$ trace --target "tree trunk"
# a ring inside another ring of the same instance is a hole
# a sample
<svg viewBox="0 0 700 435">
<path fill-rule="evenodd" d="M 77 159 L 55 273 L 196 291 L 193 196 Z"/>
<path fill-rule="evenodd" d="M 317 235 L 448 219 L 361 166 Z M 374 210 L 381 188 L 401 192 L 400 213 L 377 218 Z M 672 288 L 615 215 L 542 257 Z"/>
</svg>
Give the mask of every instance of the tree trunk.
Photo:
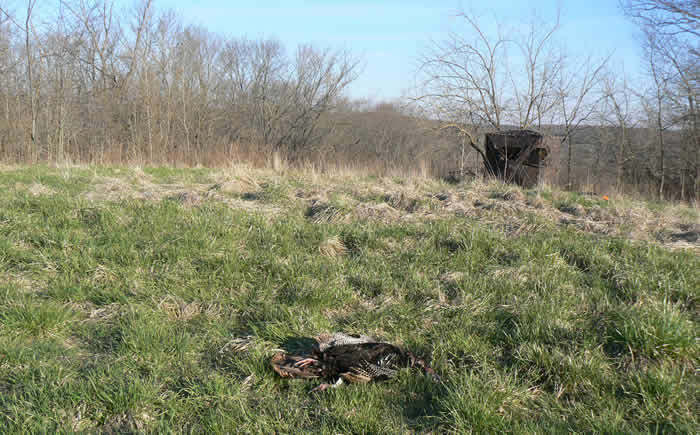
<svg viewBox="0 0 700 435">
<path fill-rule="evenodd" d="M 461 144 L 460 165 L 460 179 L 461 181 L 464 177 L 464 169 L 465 149 L 465 139 L 463 135 Z"/>
<path fill-rule="evenodd" d="M 663 200 L 663 193 L 665 181 L 665 147 L 661 113 L 659 107 L 659 111 L 657 113 L 657 123 L 659 139 L 659 165 L 660 175 L 658 195 L 660 200 Z"/>
<path fill-rule="evenodd" d="M 31 15 L 34 2 L 30 1 L 27 8 L 27 15 L 25 23 L 25 45 L 27 61 L 27 69 L 28 91 L 29 102 L 31 115 L 31 129 L 30 134 L 31 144 L 31 148 L 29 152 L 30 156 L 33 156 L 36 143 L 36 114 L 34 102 L 32 71 L 30 36 Z"/>
<path fill-rule="evenodd" d="M 624 126 L 621 129 L 621 138 L 619 143 L 617 159 L 616 166 L 616 184 L 618 192 L 622 189 L 623 174 L 624 168 L 624 147 L 626 139 L 626 130 Z"/>
<path fill-rule="evenodd" d="M 696 199 L 700 193 L 700 137 L 698 133 L 698 128 L 697 117 L 695 111 L 695 104 L 694 97 L 691 93 L 688 97 L 692 131 L 692 143 L 695 147 L 695 172 L 694 195 Z M 687 161 L 690 162 L 690 155 Z"/>
<path fill-rule="evenodd" d="M 58 129 L 57 152 L 57 159 L 59 163 L 63 163 L 64 159 L 64 73 L 62 65 L 59 72 L 60 76 L 59 93 L 58 123 L 59 123 Z"/>
<path fill-rule="evenodd" d="M 572 190 L 571 175 L 572 153 L 572 149 L 573 147 L 571 134 L 567 131 L 565 138 L 567 142 L 568 147 L 567 152 L 567 181 L 566 185 L 568 190 Z"/>
</svg>

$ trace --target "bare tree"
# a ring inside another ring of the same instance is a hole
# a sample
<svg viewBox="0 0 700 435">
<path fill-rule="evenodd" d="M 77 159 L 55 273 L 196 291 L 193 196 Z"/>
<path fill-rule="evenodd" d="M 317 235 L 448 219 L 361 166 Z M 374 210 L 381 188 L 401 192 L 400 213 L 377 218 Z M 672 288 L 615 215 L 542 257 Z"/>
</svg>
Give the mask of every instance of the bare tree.
<svg viewBox="0 0 700 435">
<path fill-rule="evenodd" d="M 320 116 L 329 111 L 335 106 L 337 99 L 348 85 L 357 78 L 359 62 L 346 52 L 334 52 L 330 50 L 319 50 L 307 45 L 298 48 L 294 66 L 293 86 L 288 86 L 292 91 L 290 117 L 286 131 L 279 138 L 275 146 L 278 150 L 284 143 L 290 148 L 293 156 L 310 144 L 314 139 Z"/>
<path fill-rule="evenodd" d="M 434 43 L 432 47 L 422 58 L 419 73 L 422 79 L 420 94 L 412 100 L 424 108 L 426 116 L 442 120 L 442 128 L 456 128 L 468 140 L 469 146 L 478 152 L 486 162 L 484 153 L 479 146 L 481 135 L 487 131 L 499 131 L 509 125 L 517 125 L 522 128 L 541 127 L 542 121 L 555 106 L 554 82 L 561 66 L 561 54 L 554 50 L 554 36 L 559 26 L 558 19 L 552 26 L 534 22 L 525 34 L 515 34 L 511 37 L 506 37 L 501 26 L 496 35 L 489 35 L 477 18 L 462 12 L 459 16 L 467 26 L 464 35 L 451 33 L 447 40 Z M 520 52 L 520 60 L 511 62 L 508 49 L 515 49 Z"/>
<path fill-rule="evenodd" d="M 639 25 L 643 32 L 649 36 L 645 39 L 647 46 L 649 38 L 653 38 L 655 50 L 647 50 L 647 57 L 654 56 L 653 62 L 655 70 L 674 71 L 666 80 L 669 88 L 675 88 L 668 96 L 674 100 L 675 119 L 688 131 L 688 140 L 684 150 L 686 166 L 681 177 L 681 196 L 685 198 L 685 183 L 686 177 L 694 180 L 692 188 L 697 200 L 700 193 L 700 135 L 697 104 L 700 87 L 700 50 L 699 46 L 700 28 L 700 3 L 696 0 L 621 0 L 620 4 L 624 12 Z"/>
<path fill-rule="evenodd" d="M 30 136 L 32 144 L 32 151 L 30 154 L 34 152 L 36 141 L 36 111 L 34 99 L 35 99 L 34 92 L 32 69 L 32 53 L 30 41 L 30 34 L 32 30 L 32 11 L 37 0 L 28 0 L 24 32 L 25 30 L 25 42 L 26 58 L 27 72 L 28 94 L 28 98 L 31 116 L 31 125 Z"/>
<path fill-rule="evenodd" d="M 134 39 L 133 44 L 126 48 L 128 55 L 129 63 L 123 81 L 123 85 L 128 85 L 131 76 L 136 69 L 137 62 L 140 58 L 141 43 L 143 36 L 146 32 L 152 18 L 151 8 L 152 0 L 141 0 L 134 13 L 135 16 L 132 25 L 132 30 L 134 34 Z"/>
<path fill-rule="evenodd" d="M 631 135 L 631 129 L 636 126 L 636 117 L 634 103 L 632 100 L 633 94 L 626 75 L 620 78 L 613 72 L 608 72 L 603 81 L 603 100 L 604 105 L 601 111 L 601 119 L 616 132 L 615 138 L 616 144 L 616 153 L 615 157 L 616 167 L 616 187 L 619 191 L 623 191 L 623 184 L 627 162 L 632 158 L 630 151 L 632 142 Z"/>
<path fill-rule="evenodd" d="M 527 80 L 523 93 L 519 90 L 523 87 L 517 83 L 518 78 L 511 73 L 510 80 L 513 84 L 512 89 L 520 128 L 530 128 L 535 126 L 542 129 L 542 121 L 552 110 L 557 104 L 555 83 L 562 71 L 564 57 L 561 51 L 552 46 L 552 40 L 559 27 L 559 15 L 557 15 L 556 23 L 550 26 L 545 23 L 537 23 L 534 19 L 527 34 L 522 37 L 517 43 L 524 61 L 525 76 Z M 520 74 L 520 70 L 516 70 L 516 75 Z"/>
<path fill-rule="evenodd" d="M 657 33 L 668 36 L 676 36 L 685 34 L 689 34 L 696 37 L 700 36 L 700 3 L 696 0 L 620 0 L 620 4 L 627 15 L 639 21 L 643 26 L 648 26 L 655 29 Z"/>
<path fill-rule="evenodd" d="M 668 106 L 667 101 L 670 91 L 669 87 L 671 75 L 663 63 L 664 49 L 665 44 L 662 37 L 651 31 L 650 27 L 645 27 L 644 32 L 645 39 L 644 44 L 647 63 L 647 72 L 653 81 L 650 98 L 642 98 L 646 111 L 656 133 L 658 156 L 656 168 L 653 174 L 657 181 L 657 190 L 659 198 L 663 199 L 666 180 L 666 154 L 665 131 L 671 126 L 671 122 L 668 118 Z"/>
<path fill-rule="evenodd" d="M 558 78 L 555 88 L 556 100 L 556 120 L 563 125 L 563 137 L 562 142 L 567 144 L 566 185 L 568 189 L 572 189 L 572 179 L 571 175 L 572 165 L 572 157 L 574 145 L 574 134 L 591 119 L 597 108 L 600 97 L 593 95 L 601 74 L 608 62 L 608 58 L 597 62 L 588 56 L 578 69 L 560 68 L 558 72 Z"/>
<path fill-rule="evenodd" d="M 475 18 L 465 14 L 460 14 L 466 25 L 469 38 L 452 32 L 447 40 L 434 43 L 432 49 L 423 56 L 419 73 L 422 77 L 421 94 L 414 100 L 423 106 L 427 115 L 436 117 L 451 127 L 456 128 L 469 139 L 470 145 L 480 153 L 478 136 L 486 129 L 500 130 L 506 109 L 505 83 L 508 78 L 506 48 L 510 41 L 500 34 L 494 38 L 483 31 L 480 24 Z"/>
<path fill-rule="evenodd" d="M 276 151 L 289 151 L 290 157 L 294 158 L 317 139 L 316 134 L 320 117 L 334 108 L 344 89 L 357 77 L 359 70 L 358 61 L 345 52 L 335 52 L 328 50 L 319 50 L 310 46 L 300 46 L 292 63 L 288 60 L 280 43 L 273 40 L 255 42 L 241 40 L 226 42 L 221 55 L 228 81 L 221 86 L 231 106 L 229 114 L 248 120 L 250 126 L 246 130 L 249 138 L 259 143 L 271 146 Z M 231 133 L 236 136 L 242 133 L 236 132 Z"/>
<path fill-rule="evenodd" d="M 21 77 L 25 77 L 26 71 L 22 70 L 22 59 L 27 57 L 16 50 L 18 34 L 24 34 L 24 27 L 20 25 L 10 10 L 0 8 L 0 90 L 3 100 L 3 121 L 0 140 L 0 157 L 10 158 L 14 152 L 18 154 L 27 150 L 21 148 L 25 141 L 21 138 L 25 133 L 20 126 L 21 108 L 21 102 L 17 87 Z"/>
</svg>

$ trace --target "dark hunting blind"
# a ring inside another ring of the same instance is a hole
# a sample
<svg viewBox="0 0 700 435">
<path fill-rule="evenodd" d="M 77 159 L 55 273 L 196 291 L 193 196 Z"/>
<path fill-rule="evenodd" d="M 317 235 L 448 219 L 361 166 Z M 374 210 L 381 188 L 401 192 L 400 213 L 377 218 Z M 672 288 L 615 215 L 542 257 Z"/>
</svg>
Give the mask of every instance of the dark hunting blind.
<svg viewBox="0 0 700 435">
<path fill-rule="evenodd" d="M 485 165 L 487 172 L 500 178 L 507 182 L 512 182 L 526 187 L 530 187 L 540 182 L 556 183 L 560 164 L 561 138 L 553 136 L 546 136 L 531 130 L 510 130 L 485 134 Z"/>
</svg>

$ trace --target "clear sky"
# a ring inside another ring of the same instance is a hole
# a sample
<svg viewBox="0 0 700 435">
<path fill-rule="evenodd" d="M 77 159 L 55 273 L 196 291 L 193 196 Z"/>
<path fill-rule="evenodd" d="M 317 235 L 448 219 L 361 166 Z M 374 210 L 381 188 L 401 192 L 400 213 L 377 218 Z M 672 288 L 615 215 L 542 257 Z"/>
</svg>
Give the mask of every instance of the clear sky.
<svg viewBox="0 0 700 435">
<path fill-rule="evenodd" d="M 222 35 L 254 39 L 271 37 L 281 40 L 290 52 L 300 43 L 312 43 L 316 46 L 347 49 L 363 61 L 364 67 L 362 75 L 349 89 L 351 97 L 379 100 L 398 97 L 413 84 L 419 56 L 431 42 L 445 39 L 449 31 L 462 32 L 465 28 L 455 13 L 461 9 L 475 13 L 487 22 L 500 22 L 505 28 L 526 25 L 535 12 L 541 19 L 553 21 L 559 6 L 561 11 L 561 28 L 558 39 L 567 49 L 571 57 L 589 54 L 602 57 L 612 53 L 614 65 L 634 74 L 640 67 L 639 49 L 635 37 L 635 27 L 626 20 L 617 6 L 616 0 L 337 0 L 155 0 L 157 9 L 173 9 L 182 16 L 186 24 L 197 24 Z"/>
</svg>

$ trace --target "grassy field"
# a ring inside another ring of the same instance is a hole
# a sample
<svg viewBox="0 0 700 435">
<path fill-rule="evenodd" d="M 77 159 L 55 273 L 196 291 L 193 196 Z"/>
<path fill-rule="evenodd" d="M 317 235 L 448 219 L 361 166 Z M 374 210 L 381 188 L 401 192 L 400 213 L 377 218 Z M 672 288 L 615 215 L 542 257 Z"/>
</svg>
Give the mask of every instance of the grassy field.
<svg viewBox="0 0 700 435">
<path fill-rule="evenodd" d="M 0 182 L 0 431 L 10 433 L 60 431 L 354 433 L 455 432 L 700 432 L 699 332 L 700 244 L 692 238 L 700 228 L 697 207 L 585 196 L 543 188 L 530 191 L 483 181 L 452 186 L 432 180 L 288 174 L 244 169 L 2 168 Z M 365 333 L 402 346 L 430 361 L 442 378 L 442 383 L 405 369 L 395 381 L 366 385 L 349 385 L 323 393 L 309 393 L 317 383 L 278 378 L 268 362 L 277 349 L 297 350 L 321 332 Z"/>
</svg>

